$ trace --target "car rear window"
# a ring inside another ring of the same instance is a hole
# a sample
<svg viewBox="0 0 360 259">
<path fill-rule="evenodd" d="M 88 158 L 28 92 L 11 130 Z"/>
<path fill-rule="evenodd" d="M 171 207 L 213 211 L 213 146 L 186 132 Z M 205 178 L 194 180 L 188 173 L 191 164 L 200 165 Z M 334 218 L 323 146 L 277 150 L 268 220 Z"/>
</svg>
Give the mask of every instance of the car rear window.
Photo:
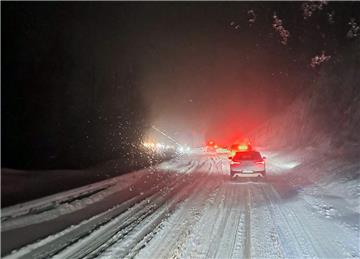
<svg viewBox="0 0 360 259">
<path fill-rule="evenodd" d="M 259 152 L 237 152 L 235 155 L 233 160 L 235 161 L 238 160 L 236 161 L 245 160 L 260 160 L 261 158 L 261 156 Z"/>
</svg>

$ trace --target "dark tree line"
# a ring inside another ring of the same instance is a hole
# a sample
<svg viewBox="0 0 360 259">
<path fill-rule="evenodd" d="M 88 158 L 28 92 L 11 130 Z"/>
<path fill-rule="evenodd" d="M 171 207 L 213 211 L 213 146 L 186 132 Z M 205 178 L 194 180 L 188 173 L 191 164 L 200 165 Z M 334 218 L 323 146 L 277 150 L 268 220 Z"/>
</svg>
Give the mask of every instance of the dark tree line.
<svg viewBox="0 0 360 259">
<path fill-rule="evenodd" d="M 3 56 L 2 65 L 2 167 L 31 169 L 46 168 L 84 168 L 102 161 L 117 158 L 132 160 L 137 151 L 142 135 L 148 124 L 147 110 L 137 83 L 141 72 L 135 61 L 126 56 L 126 52 L 123 48 L 122 37 L 113 37 L 114 30 L 108 28 L 109 24 L 105 22 L 102 28 L 94 15 L 95 8 L 73 4 L 71 8 L 61 3 L 41 3 L 31 4 L 7 3 L 2 5 L 3 36 L 2 43 Z"/>
</svg>

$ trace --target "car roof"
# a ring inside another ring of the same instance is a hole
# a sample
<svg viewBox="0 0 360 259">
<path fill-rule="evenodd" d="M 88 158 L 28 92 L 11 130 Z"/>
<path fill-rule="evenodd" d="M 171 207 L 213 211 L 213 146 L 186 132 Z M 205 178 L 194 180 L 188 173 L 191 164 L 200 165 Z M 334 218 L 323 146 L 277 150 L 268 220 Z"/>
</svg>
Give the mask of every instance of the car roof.
<svg viewBox="0 0 360 259">
<path fill-rule="evenodd" d="M 261 155 L 260 152 L 256 151 L 242 151 L 244 152 L 239 151 L 241 152 L 236 152 L 234 156 L 234 158 L 236 157 L 242 159 L 245 157 L 249 157 L 250 158 L 251 156 L 251 160 L 256 159 L 257 159 L 262 156 Z"/>
<path fill-rule="evenodd" d="M 251 154 L 255 153 L 259 153 L 260 155 L 260 152 L 255 150 L 249 150 L 245 151 L 238 151 L 234 154 L 239 154 L 237 153 L 242 154 L 243 154 L 250 153 L 248 154 L 253 153 Z"/>
</svg>

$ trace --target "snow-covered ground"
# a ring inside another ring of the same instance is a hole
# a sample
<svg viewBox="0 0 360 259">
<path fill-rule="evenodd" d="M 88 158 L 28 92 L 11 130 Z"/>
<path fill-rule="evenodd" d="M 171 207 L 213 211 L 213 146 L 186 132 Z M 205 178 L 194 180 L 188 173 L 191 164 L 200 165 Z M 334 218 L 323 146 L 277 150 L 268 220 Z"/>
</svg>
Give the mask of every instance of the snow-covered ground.
<svg viewBox="0 0 360 259">
<path fill-rule="evenodd" d="M 263 151 L 267 158 L 268 177 L 266 181 L 229 181 L 229 162 L 224 154 L 194 154 L 177 158 L 161 164 L 155 168 L 132 173 L 95 184 L 4 209 L 2 213 L 2 253 L 8 258 L 191 258 L 300 258 L 308 257 L 335 258 L 360 258 L 359 176 L 360 164 L 356 161 L 337 159 L 310 149 L 303 150 Z"/>
</svg>

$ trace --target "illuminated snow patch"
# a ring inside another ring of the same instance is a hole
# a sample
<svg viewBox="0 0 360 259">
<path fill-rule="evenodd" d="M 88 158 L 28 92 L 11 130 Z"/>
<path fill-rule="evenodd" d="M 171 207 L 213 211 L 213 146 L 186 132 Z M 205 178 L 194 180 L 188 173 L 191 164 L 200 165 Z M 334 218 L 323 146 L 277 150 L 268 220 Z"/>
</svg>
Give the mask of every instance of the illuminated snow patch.
<svg viewBox="0 0 360 259">
<path fill-rule="evenodd" d="M 301 163 L 302 162 L 297 159 L 295 159 L 295 156 L 289 156 L 288 153 L 278 153 L 268 152 L 264 151 L 263 154 L 267 157 L 266 162 L 267 167 L 267 171 L 271 172 L 271 174 L 282 174 L 286 173 L 290 170 L 300 165 Z"/>
<path fill-rule="evenodd" d="M 293 161 L 291 162 L 286 162 L 281 165 L 282 168 L 287 169 L 291 169 L 301 164 L 298 162 Z"/>
</svg>

